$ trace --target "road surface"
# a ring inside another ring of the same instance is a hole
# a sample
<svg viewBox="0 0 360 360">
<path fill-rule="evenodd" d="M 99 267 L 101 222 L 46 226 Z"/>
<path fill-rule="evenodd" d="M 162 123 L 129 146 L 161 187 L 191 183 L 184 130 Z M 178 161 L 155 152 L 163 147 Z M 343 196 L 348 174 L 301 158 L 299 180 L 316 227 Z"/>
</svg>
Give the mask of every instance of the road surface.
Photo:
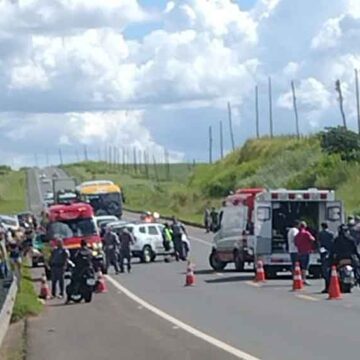
<svg viewBox="0 0 360 360">
<path fill-rule="evenodd" d="M 211 272 L 207 259 L 211 248 L 211 237 L 200 229 L 188 227 L 192 246 L 191 257 L 196 265 L 196 287 L 184 288 L 185 264 L 173 262 L 167 265 L 161 258 L 150 264 L 138 264 L 136 259 L 132 274 L 108 275 L 109 293 L 95 296 L 93 303 L 89 305 L 64 306 L 50 302 L 44 314 L 30 323 L 29 360 L 46 360 L 51 352 L 51 359 L 112 359 L 116 356 L 125 359 L 166 359 L 170 358 L 195 359 L 260 359 L 269 360 L 338 359 L 345 356 L 358 358 L 360 307 L 360 295 L 358 290 L 339 301 L 328 301 L 324 295 L 319 294 L 323 285 L 321 280 L 312 281 L 313 285 L 299 294 L 291 291 L 291 279 L 286 277 L 259 285 L 252 283 L 252 273 L 239 274 L 230 270 L 220 273 Z M 124 214 L 129 221 L 138 215 Z M 39 196 L 30 194 L 35 203 Z M 46 186 L 40 186 L 40 192 L 46 191 Z M 54 169 L 50 169 L 46 171 L 50 177 Z M 29 189 L 38 188 L 29 182 Z M 80 345 L 80 339 L 87 339 Z M 34 173 L 33 180 L 39 178 Z"/>
</svg>

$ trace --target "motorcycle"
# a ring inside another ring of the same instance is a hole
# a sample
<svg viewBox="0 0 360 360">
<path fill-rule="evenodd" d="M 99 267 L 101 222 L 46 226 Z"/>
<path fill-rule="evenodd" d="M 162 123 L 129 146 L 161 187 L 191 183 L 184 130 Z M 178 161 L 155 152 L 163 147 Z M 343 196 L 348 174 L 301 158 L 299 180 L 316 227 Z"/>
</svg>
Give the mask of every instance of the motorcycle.
<svg viewBox="0 0 360 360">
<path fill-rule="evenodd" d="M 355 286 L 357 282 L 355 274 L 355 271 L 353 267 L 352 260 L 350 259 L 341 259 L 337 267 L 339 275 L 339 279 L 341 291 L 343 293 L 351 293 L 352 288 Z"/>
<path fill-rule="evenodd" d="M 92 300 L 92 296 L 95 289 L 96 284 L 95 271 L 91 268 L 87 268 L 79 273 L 75 270 L 73 270 L 70 284 L 67 286 L 66 291 L 68 297 L 68 301 L 72 301 L 76 303 L 80 303 L 84 299 L 85 303 L 90 303 Z"/>
</svg>

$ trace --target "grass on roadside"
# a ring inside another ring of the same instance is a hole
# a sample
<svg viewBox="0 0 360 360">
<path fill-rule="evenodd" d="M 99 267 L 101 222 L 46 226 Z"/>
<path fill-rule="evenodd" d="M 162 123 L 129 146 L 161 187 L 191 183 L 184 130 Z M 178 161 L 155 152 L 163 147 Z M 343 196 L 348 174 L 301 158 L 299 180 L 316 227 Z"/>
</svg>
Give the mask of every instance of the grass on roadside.
<svg viewBox="0 0 360 360">
<path fill-rule="evenodd" d="M 11 322 L 15 322 L 20 320 L 28 316 L 33 316 L 37 315 L 41 312 L 43 305 L 39 300 L 35 290 L 34 285 L 29 268 L 25 265 L 23 265 L 22 270 L 22 277 L 19 291 L 18 291 L 12 315 Z"/>
<path fill-rule="evenodd" d="M 25 171 L 9 171 L 4 173 L 0 173 L 0 213 L 5 214 L 14 214 L 23 211 L 26 207 L 26 176 Z"/>
</svg>

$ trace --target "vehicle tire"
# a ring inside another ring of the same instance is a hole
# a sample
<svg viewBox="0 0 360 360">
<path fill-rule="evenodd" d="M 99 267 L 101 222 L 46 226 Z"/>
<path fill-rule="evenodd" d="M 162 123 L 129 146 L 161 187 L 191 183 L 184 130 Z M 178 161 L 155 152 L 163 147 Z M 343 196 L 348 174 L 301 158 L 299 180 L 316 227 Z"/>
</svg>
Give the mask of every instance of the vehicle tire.
<svg viewBox="0 0 360 360">
<path fill-rule="evenodd" d="M 151 260 L 151 262 L 155 262 L 156 258 L 156 254 L 152 253 Z"/>
<path fill-rule="evenodd" d="M 235 251 L 234 254 L 234 262 L 236 271 L 240 272 L 244 271 L 244 268 L 245 264 L 242 257 L 241 256 L 239 251 Z"/>
<path fill-rule="evenodd" d="M 344 293 L 351 293 L 351 284 L 348 284 L 340 283 L 341 292 Z"/>
<path fill-rule="evenodd" d="M 310 267 L 309 274 L 315 279 L 321 279 L 322 277 L 322 270 L 319 268 L 311 269 Z"/>
<path fill-rule="evenodd" d="M 88 292 L 84 294 L 84 299 L 86 303 L 90 303 L 92 300 L 92 293 L 93 295 L 92 291 L 88 291 Z"/>
<path fill-rule="evenodd" d="M 273 269 L 265 267 L 264 270 L 266 279 L 275 279 L 277 276 L 277 272 Z M 255 271 L 256 273 L 256 270 Z"/>
<path fill-rule="evenodd" d="M 141 261 L 144 263 L 150 263 L 151 261 L 152 255 L 153 257 L 152 251 L 150 247 L 151 246 L 146 245 L 143 249 L 142 255 L 141 257 Z"/>
<path fill-rule="evenodd" d="M 227 265 L 227 263 L 222 261 L 218 259 L 216 251 L 212 251 L 209 257 L 209 262 L 212 269 L 216 271 L 220 271 L 224 270 Z"/>
<path fill-rule="evenodd" d="M 83 296 L 81 295 L 71 295 L 70 297 L 71 301 L 73 301 L 75 303 L 79 303 L 83 300 Z"/>
</svg>

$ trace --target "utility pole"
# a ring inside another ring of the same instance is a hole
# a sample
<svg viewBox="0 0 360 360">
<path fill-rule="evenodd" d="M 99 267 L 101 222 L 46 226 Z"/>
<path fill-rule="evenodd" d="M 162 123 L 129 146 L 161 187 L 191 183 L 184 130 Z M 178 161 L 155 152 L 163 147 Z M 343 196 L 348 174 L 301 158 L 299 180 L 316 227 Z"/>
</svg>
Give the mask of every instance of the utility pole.
<svg viewBox="0 0 360 360">
<path fill-rule="evenodd" d="M 38 167 L 39 167 L 38 158 L 38 157 L 37 153 L 34 154 L 35 166 Z"/>
<path fill-rule="evenodd" d="M 235 146 L 234 135 L 233 130 L 232 117 L 231 103 L 229 101 L 228 104 L 228 112 L 229 126 L 230 136 L 232 148 L 233 152 L 235 150 Z"/>
<path fill-rule="evenodd" d="M 299 121 L 297 105 L 296 92 L 295 85 L 294 81 L 291 81 L 292 92 L 293 100 L 293 104 L 295 116 L 296 126 L 296 134 L 298 139 L 300 139 L 300 134 Z"/>
<path fill-rule="evenodd" d="M 155 175 L 156 182 L 157 181 L 158 183 L 159 179 L 157 165 L 156 159 L 154 153 L 153 155 L 153 163 Z"/>
<path fill-rule="evenodd" d="M 60 165 L 63 165 L 63 159 L 62 150 L 63 149 L 59 148 L 59 155 Z"/>
<path fill-rule="evenodd" d="M 259 101 L 258 86 L 256 86 L 255 89 L 255 107 L 256 125 L 256 136 L 258 140 L 260 138 L 259 121 Z"/>
<path fill-rule="evenodd" d="M 270 137 L 273 138 L 273 115 L 272 98 L 272 82 L 271 77 L 268 78 L 268 82 L 269 100 L 269 112 L 270 130 Z"/>
<path fill-rule="evenodd" d="M 358 128 L 358 132 L 360 135 L 360 108 L 359 91 L 359 80 L 358 71 L 359 70 L 355 69 L 355 74 L 356 92 L 356 96 L 357 112 Z"/>
<path fill-rule="evenodd" d="M 134 164 L 133 163 L 134 171 L 135 175 L 137 172 L 137 151 L 135 146 L 133 149 L 133 158 Z"/>
<path fill-rule="evenodd" d="M 335 85 L 335 90 L 336 90 L 338 94 L 338 98 L 340 110 L 343 122 L 343 125 L 345 129 L 347 129 L 347 125 L 345 113 L 344 108 L 344 101 L 342 91 L 341 84 L 340 80 L 336 80 Z"/>
<path fill-rule="evenodd" d="M 85 143 L 84 148 L 84 161 L 88 162 L 86 161 L 88 161 L 88 157 L 87 146 Z"/>
<path fill-rule="evenodd" d="M 223 123 L 221 120 L 219 123 L 220 129 L 220 133 L 219 131 L 220 137 L 220 156 L 222 160 L 224 157 L 224 152 L 223 135 Z"/>
<path fill-rule="evenodd" d="M 213 161 L 212 156 L 213 139 L 212 136 L 212 128 L 213 127 L 209 126 L 209 162 L 211 165 Z"/>
</svg>

